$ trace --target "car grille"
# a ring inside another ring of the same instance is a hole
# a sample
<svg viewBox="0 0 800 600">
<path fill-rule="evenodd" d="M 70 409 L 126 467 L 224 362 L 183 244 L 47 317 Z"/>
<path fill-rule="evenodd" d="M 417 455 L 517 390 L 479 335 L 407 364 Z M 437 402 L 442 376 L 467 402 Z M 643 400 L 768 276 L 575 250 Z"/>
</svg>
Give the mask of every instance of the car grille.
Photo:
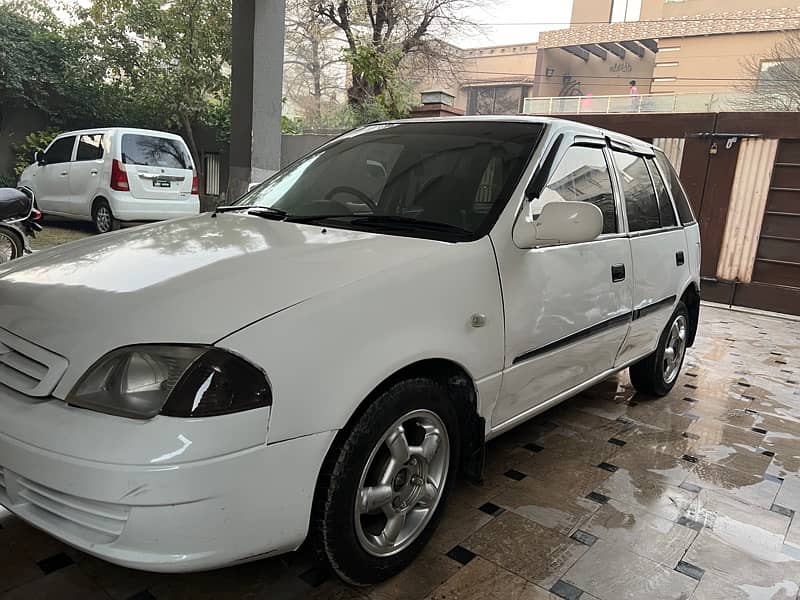
<svg viewBox="0 0 800 600">
<path fill-rule="evenodd" d="M 14 390 L 30 396 L 39 397 L 49 396 L 66 370 L 68 364 L 66 359 L 27 341 L 5 330 L 0 328 L 0 383 Z"/>
<path fill-rule="evenodd" d="M 0 499 L 15 512 L 43 528 L 56 534 L 60 532 L 81 538 L 92 543 L 110 543 L 120 536 L 129 517 L 130 507 L 86 499 L 57 491 L 12 473 L 0 466 Z"/>
</svg>

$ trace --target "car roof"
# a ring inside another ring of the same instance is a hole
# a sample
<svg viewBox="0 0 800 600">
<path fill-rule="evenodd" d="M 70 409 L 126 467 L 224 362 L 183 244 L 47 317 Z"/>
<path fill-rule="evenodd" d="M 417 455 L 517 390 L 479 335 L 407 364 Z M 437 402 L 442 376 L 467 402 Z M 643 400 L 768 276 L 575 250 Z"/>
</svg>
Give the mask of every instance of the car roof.
<svg viewBox="0 0 800 600">
<path fill-rule="evenodd" d="M 57 135 L 60 137 L 75 135 L 80 135 L 94 133 L 129 133 L 149 135 L 183 140 L 181 136 L 174 133 L 156 130 L 138 128 L 120 127 L 97 127 L 78 130 L 66 131 Z"/>
<path fill-rule="evenodd" d="M 657 149 L 653 145 L 640 139 L 616 132 L 579 122 L 566 119 L 538 116 L 516 115 L 482 115 L 476 116 L 430 117 L 396 120 L 390 122 L 399 124 L 406 123 L 447 122 L 497 122 L 520 123 L 536 123 L 558 129 L 566 128 L 577 133 L 600 137 L 607 137 L 633 147 L 645 147 L 652 150 Z"/>
</svg>

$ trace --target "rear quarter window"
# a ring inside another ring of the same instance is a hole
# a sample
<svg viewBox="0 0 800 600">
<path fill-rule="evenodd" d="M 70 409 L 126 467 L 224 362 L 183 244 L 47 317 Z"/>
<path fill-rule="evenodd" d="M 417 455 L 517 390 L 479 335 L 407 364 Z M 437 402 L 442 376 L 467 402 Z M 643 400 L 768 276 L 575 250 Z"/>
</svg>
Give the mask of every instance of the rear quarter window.
<svg viewBox="0 0 800 600">
<path fill-rule="evenodd" d="M 122 162 L 127 164 L 179 169 L 192 169 L 192 162 L 183 140 L 140 134 L 123 134 L 121 144 L 121 154 Z"/>
<path fill-rule="evenodd" d="M 682 224 L 687 225 L 695 222 L 695 218 L 693 214 L 687 197 L 684 191 L 677 174 L 671 164 L 669 160 L 663 152 L 656 150 L 655 157 L 658 166 L 665 179 L 665 183 L 669 189 L 677 210 L 679 218 Z"/>
</svg>

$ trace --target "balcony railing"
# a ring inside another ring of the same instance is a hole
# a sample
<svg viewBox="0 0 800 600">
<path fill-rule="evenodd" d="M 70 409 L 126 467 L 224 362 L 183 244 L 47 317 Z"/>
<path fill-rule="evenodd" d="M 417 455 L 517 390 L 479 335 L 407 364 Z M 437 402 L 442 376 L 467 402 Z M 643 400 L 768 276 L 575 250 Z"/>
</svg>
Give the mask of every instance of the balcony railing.
<svg viewBox="0 0 800 600">
<path fill-rule="evenodd" d="M 549 115 L 570 114 L 649 113 L 670 113 L 740 111 L 748 111 L 759 110 L 759 97 L 753 94 L 734 92 L 684 93 L 628 95 L 546 97 L 524 98 L 523 114 Z"/>
</svg>

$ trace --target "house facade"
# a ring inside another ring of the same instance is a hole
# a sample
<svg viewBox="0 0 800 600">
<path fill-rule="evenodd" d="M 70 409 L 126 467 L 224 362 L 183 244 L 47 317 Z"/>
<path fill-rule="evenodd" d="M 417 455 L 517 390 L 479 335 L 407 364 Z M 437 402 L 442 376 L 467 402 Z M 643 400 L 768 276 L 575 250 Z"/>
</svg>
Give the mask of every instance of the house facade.
<svg viewBox="0 0 800 600">
<path fill-rule="evenodd" d="M 574 0 L 570 27 L 541 33 L 537 42 L 461 50 L 458 74 L 419 82 L 420 91 L 437 89 L 454 95 L 456 107 L 470 114 L 567 113 L 592 112 L 690 112 L 710 110 L 729 110 L 755 89 L 759 76 L 768 73 L 774 49 L 789 32 L 800 30 L 800 6 L 793 0 Z"/>
</svg>

